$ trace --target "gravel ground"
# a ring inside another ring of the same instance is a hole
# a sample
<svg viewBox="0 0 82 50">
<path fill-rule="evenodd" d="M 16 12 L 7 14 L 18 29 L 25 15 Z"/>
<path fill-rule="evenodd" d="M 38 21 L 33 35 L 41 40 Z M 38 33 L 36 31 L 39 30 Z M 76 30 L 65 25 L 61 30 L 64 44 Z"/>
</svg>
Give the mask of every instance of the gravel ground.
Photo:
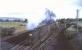
<svg viewBox="0 0 82 50">
<path fill-rule="evenodd" d="M 8 50 L 14 46 L 14 45 L 10 43 L 5 41 L 1 41 L 0 45 L 0 49 L 3 50 Z"/>
</svg>

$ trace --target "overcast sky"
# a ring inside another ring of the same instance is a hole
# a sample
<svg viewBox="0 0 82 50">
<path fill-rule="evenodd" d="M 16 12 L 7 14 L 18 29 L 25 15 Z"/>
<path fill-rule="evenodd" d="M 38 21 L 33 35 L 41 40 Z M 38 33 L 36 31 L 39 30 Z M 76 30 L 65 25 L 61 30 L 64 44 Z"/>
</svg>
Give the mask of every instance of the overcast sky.
<svg viewBox="0 0 82 50">
<path fill-rule="evenodd" d="M 79 14 L 79 18 L 82 18 L 82 13 L 81 15 L 82 11 L 82 7 L 81 9 L 82 5 L 82 0 L 0 0 L 0 17 L 14 17 L 23 18 L 27 18 L 28 19 L 28 23 L 26 27 L 27 28 L 30 30 L 31 29 L 33 29 L 37 27 L 40 22 L 44 19 L 46 18 L 44 18 L 45 16 L 45 8 L 47 8 L 54 12 L 56 14 L 56 18 L 75 18 L 76 16 L 76 9 L 79 9 L 80 10 Z"/>
<path fill-rule="evenodd" d="M 79 17 L 82 17 L 82 13 L 81 15 L 82 11 L 82 8 L 79 6 L 82 6 L 81 3 L 82 1 L 80 0 L 0 0 L 0 17 L 15 17 L 26 18 L 30 18 L 28 19 L 33 18 L 39 18 L 40 20 L 39 16 L 40 17 L 44 16 L 45 10 L 45 8 L 47 8 L 51 10 L 55 13 L 57 17 L 55 18 L 75 18 L 76 16 L 76 9 L 79 8 L 80 10 L 80 11 L 79 15 L 80 13 Z"/>
</svg>

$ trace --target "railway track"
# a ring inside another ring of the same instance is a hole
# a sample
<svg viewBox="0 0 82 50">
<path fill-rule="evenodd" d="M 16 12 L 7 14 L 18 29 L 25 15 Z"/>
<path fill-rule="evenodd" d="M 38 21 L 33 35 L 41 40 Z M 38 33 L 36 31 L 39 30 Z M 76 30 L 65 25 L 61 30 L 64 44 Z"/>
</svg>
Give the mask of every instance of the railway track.
<svg viewBox="0 0 82 50">
<path fill-rule="evenodd" d="M 27 49 L 27 50 L 31 47 L 27 44 L 25 43 L 27 43 L 27 39 L 25 39 L 25 40 L 21 42 L 15 46 L 8 50 L 25 50 L 26 47 Z M 28 46 L 28 47 L 27 48 L 27 46 Z"/>
<path fill-rule="evenodd" d="M 32 46 L 32 48 L 33 50 L 40 50 L 41 47 L 45 44 L 46 45 L 45 43 L 48 43 L 49 40 L 52 40 L 54 46 L 54 42 L 53 42 L 55 39 L 53 40 L 54 37 L 58 37 L 56 39 L 59 38 L 59 39 L 65 39 L 67 41 L 60 40 L 61 42 L 58 41 L 60 43 L 62 42 L 64 44 L 65 43 L 66 46 L 66 43 L 68 43 L 67 40 L 65 38 L 64 34 L 61 35 L 60 33 L 64 33 L 64 32 L 68 27 L 70 27 L 72 24 L 68 24 L 66 28 L 60 27 L 61 29 L 58 29 L 58 30 L 49 34 L 48 34 L 48 36 L 46 36 L 46 38 L 43 38 L 44 40 L 41 40 L 41 42 L 38 41 L 38 43 L 35 43 L 35 45 L 34 46 Z M 67 44 L 68 46 L 67 47 L 69 48 L 70 45 Z M 53 38 L 51 38 L 54 35 L 54 37 Z M 50 45 L 51 43 L 49 43 Z M 71 48 L 71 50 L 73 49 Z M 56 48 L 55 50 L 57 50 Z M 58 48 L 58 47 L 55 47 Z M 64 36 L 64 38 L 63 37 Z M 55 34 L 55 35 L 54 35 Z M 64 43 L 63 42 L 64 42 Z M 58 44 L 59 45 L 59 44 Z M 61 47 L 60 47 L 61 48 Z M 53 50 L 54 50 L 54 49 Z"/>
<path fill-rule="evenodd" d="M 58 28 L 53 28 L 53 27 L 56 27 L 56 25 L 54 25 L 50 28 L 52 30 L 49 32 L 50 33 L 41 38 L 40 40 L 37 41 L 35 44 L 30 43 L 34 41 L 30 41 L 30 39 L 29 36 L 26 36 L 31 33 L 35 33 L 33 31 L 38 31 L 38 30 L 33 30 L 28 32 L 25 32 L 24 34 L 21 34 L 13 38 L 7 39 L 7 42 L 12 43 L 12 44 L 15 43 L 15 45 L 8 50 L 40 50 L 40 48 L 43 48 L 41 46 L 44 46 L 44 44 L 50 40 L 54 41 L 55 39 L 53 40 L 53 38 L 49 38 L 52 37 L 52 35 L 56 36 L 57 33 L 57 36 L 59 35 L 59 33 L 63 33 L 67 28 L 70 27 L 71 24 L 68 25 L 68 26 L 65 28 L 64 27 L 61 28 L 61 25 L 60 26 L 61 29 Z M 42 27 L 38 28 L 39 30 Z M 48 25 L 44 27 L 50 26 Z M 61 38 L 63 38 L 61 37 Z M 48 39 L 50 39 L 48 40 Z M 43 28 L 44 29 L 44 28 Z M 53 29 L 52 28 L 53 28 Z M 54 29 L 54 30 L 53 29 Z M 40 30 L 41 31 L 41 30 Z M 53 31 L 52 31 L 53 30 Z M 55 35 L 54 34 L 55 34 Z M 58 37 L 59 38 L 59 37 Z M 65 37 L 64 37 L 65 38 Z"/>
<path fill-rule="evenodd" d="M 25 32 L 21 32 L 21 34 L 18 35 L 15 35 L 15 36 L 10 36 L 6 38 L 6 37 L 1 39 L 0 41 L 1 42 L 1 50 L 10 50 L 12 48 L 18 45 L 23 45 L 23 43 L 25 43 L 24 45 L 28 45 L 28 44 L 26 44 L 28 42 L 28 33 Z M 26 39 L 26 40 L 25 40 Z M 26 43 L 25 42 L 26 42 Z"/>
</svg>

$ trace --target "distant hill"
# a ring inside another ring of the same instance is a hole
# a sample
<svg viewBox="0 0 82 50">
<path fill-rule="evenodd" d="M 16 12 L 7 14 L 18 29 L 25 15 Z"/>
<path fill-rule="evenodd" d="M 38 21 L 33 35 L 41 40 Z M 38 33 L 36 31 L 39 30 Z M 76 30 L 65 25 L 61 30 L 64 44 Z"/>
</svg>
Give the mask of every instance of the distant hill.
<svg viewBox="0 0 82 50">
<path fill-rule="evenodd" d="M 0 17 L 0 19 L 22 19 L 24 18 L 20 18 L 10 17 Z"/>
<path fill-rule="evenodd" d="M 21 18 L 9 17 L 0 17 L 0 22 L 23 22 L 27 19 L 24 18 Z"/>
</svg>

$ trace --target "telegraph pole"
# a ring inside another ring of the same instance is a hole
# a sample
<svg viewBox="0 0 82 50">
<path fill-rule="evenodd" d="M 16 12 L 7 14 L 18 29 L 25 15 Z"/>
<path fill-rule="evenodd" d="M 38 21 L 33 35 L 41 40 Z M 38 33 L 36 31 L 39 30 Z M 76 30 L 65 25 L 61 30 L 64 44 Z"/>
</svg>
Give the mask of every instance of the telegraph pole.
<svg viewBox="0 0 82 50">
<path fill-rule="evenodd" d="M 79 15 L 79 9 L 77 9 L 76 12 L 76 22 L 77 26 L 76 30 L 78 33 L 78 27 L 79 17 L 78 19 Z"/>
</svg>

